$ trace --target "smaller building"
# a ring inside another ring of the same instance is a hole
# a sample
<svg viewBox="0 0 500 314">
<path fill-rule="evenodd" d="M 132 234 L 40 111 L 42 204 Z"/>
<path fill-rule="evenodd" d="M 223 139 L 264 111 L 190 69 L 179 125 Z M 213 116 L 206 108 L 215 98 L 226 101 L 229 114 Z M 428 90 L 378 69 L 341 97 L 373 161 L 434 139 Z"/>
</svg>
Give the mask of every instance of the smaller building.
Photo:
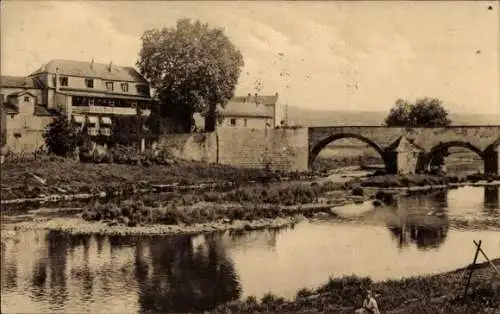
<svg viewBox="0 0 500 314">
<path fill-rule="evenodd" d="M 47 125 L 51 123 L 52 119 L 57 115 L 46 108 L 46 107 L 36 104 L 36 95 L 28 91 L 20 91 L 8 95 L 8 102 L 1 105 L 2 109 L 2 132 L 6 132 L 6 146 L 10 152 L 18 153 L 25 152 L 33 152 L 45 145 L 43 135 Z"/>
<path fill-rule="evenodd" d="M 279 123 L 277 114 L 278 110 L 278 102 L 279 96 L 277 92 L 273 95 L 261 95 L 248 93 L 247 96 L 238 96 L 234 97 L 231 101 L 239 103 L 242 103 L 259 105 L 257 110 L 261 111 L 260 105 L 263 107 L 267 117 L 271 117 L 270 123 L 272 128 L 278 127 Z"/>
<path fill-rule="evenodd" d="M 248 128 L 257 129 L 274 128 L 278 126 L 277 121 L 277 109 L 278 93 L 274 95 L 256 95 L 258 94 L 243 96 L 237 96 L 228 101 L 228 102 L 224 107 L 219 106 L 217 110 L 218 116 L 218 121 L 217 128 Z M 200 113 L 195 113 L 193 117 L 196 130 L 205 130 L 205 120 Z"/>
<path fill-rule="evenodd" d="M 410 174 L 414 173 L 415 169 L 418 169 L 424 153 L 424 150 L 413 143 L 405 137 L 401 136 L 386 149 L 387 153 L 386 159 L 387 167 L 387 171 L 390 173 L 406 174 Z"/>
<path fill-rule="evenodd" d="M 258 129 L 273 128 L 273 116 L 264 105 L 256 103 L 252 103 L 233 101 L 229 101 L 225 107 L 219 109 L 218 128 L 247 128 Z"/>
</svg>

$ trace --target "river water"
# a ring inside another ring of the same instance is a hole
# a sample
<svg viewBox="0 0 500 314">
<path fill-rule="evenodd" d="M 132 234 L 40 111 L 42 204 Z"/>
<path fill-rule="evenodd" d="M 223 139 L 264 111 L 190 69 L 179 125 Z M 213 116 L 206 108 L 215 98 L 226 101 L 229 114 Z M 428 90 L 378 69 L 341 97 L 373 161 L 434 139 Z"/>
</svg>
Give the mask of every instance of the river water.
<svg viewBox="0 0 500 314">
<path fill-rule="evenodd" d="M 329 276 L 337 277 L 354 274 L 379 280 L 446 271 L 465 266 L 471 262 L 474 252 L 473 240 L 482 240 L 484 249 L 491 258 L 500 257 L 500 228 L 486 228 L 482 220 L 500 224 L 499 187 L 466 187 L 453 190 L 400 198 L 392 207 L 374 207 L 370 202 L 333 209 L 340 218 L 314 222 L 302 221 L 292 228 L 195 236 L 148 237 L 69 236 L 64 234 L 39 230 L 18 232 L 14 237 L 1 241 L 1 297 L 2 313 L 128 313 L 181 312 L 208 309 L 220 303 L 252 295 L 262 297 L 267 291 L 291 299 L 301 287 L 316 288 L 327 280 Z"/>
</svg>

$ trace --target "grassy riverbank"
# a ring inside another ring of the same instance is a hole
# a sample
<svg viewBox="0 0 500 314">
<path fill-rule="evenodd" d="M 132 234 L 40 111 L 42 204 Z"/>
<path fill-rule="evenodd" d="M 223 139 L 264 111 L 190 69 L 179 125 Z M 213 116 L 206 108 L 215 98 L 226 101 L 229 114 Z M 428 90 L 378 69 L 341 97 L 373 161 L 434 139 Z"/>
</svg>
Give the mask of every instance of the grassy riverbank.
<svg viewBox="0 0 500 314">
<path fill-rule="evenodd" d="M 97 194 L 102 191 L 124 191 L 124 194 L 130 194 L 137 190 L 150 188 L 154 185 L 164 185 L 168 184 L 191 185 L 199 184 L 203 182 L 232 182 L 236 184 L 251 182 L 265 183 L 279 180 L 286 176 L 288 180 L 300 179 L 309 175 L 296 173 L 282 173 L 256 169 L 241 169 L 223 165 L 207 164 L 196 162 L 174 160 L 168 165 L 155 165 L 103 164 L 83 163 L 61 158 L 52 157 L 22 162 L 8 163 L 2 165 L 1 188 L 1 194 L 2 200 L 21 198 L 29 198 L 51 194 L 76 194 L 80 193 Z M 43 179 L 44 183 L 36 179 L 33 175 Z"/>
<path fill-rule="evenodd" d="M 354 313 L 355 309 L 361 307 L 366 289 L 371 289 L 375 292 L 378 303 L 382 313 L 413 313 L 417 314 L 436 313 L 475 313 L 498 313 L 500 309 L 499 279 L 494 280 L 492 285 L 488 285 L 494 271 L 484 262 L 475 269 L 470 291 L 463 303 L 460 299 L 464 288 L 466 268 L 435 275 L 421 276 L 398 280 L 391 280 L 380 282 L 374 282 L 369 278 L 364 278 L 352 276 L 335 279 L 330 279 L 323 285 L 315 290 L 303 289 L 298 292 L 295 300 L 291 301 L 269 294 L 263 297 L 260 301 L 253 297 L 249 297 L 245 300 L 224 304 L 215 309 L 212 313 L 258 313 L 262 312 L 315 313 L 321 312 L 336 313 Z M 493 261 L 500 268 L 500 258 Z"/>
</svg>

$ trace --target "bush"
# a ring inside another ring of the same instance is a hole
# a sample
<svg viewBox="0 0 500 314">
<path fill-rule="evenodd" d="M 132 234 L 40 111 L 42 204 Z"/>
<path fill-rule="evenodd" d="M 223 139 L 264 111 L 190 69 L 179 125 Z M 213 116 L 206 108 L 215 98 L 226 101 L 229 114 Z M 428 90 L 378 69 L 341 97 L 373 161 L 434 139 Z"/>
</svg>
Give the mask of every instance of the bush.
<svg viewBox="0 0 500 314">
<path fill-rule="evenodd" d="M 352 189 L 352 195 L 357 196 L 362 196 L 364 195 L 364 191 L 361 187 L 357 186 Z"/>
<path fill-rule="evenodd" d="M 310 296 L 314 294 L 314 291 L 311 290 L 306 288 L 301 288 L 297 293 L 296 298 L 305 298 Z"/>
<path fill-rule="evenodd" d="M 47 127 L 43 136 L 45 141 L 45 143 L 50 152 L 58 156 L 69 157 L 83 141 L 83 135 L 74 123 L 70 122 L 65 115 L 60 115 L 50 124 Z"/>
</svg>

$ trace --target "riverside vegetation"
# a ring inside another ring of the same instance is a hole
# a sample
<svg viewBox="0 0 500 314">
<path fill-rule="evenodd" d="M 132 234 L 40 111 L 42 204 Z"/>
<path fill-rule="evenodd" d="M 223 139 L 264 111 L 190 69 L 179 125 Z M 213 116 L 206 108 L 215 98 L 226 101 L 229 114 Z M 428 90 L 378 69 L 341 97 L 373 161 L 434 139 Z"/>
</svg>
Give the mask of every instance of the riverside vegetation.
<svg viewBox="0 0 500 314">
<path fill-rule="evenodd" d="M 371 278 L 352 276 L 334 279 L 330 278 L 325 284 L 314 290 L 302 288 L 297 294 L 295 300 L 286 300 L 270 293 L 266 295 L 259 302 L 254 296 L 243 300 L 224 304 L 216 308 L 212 313 L 256 313 L 263 312 L 280 313 L 284 312 L 315 313 L 321 312 L 334 313 L 353 313 L 355 308 L 361 307 L 366 289 L 370 289 L 375 292 L 379 306 L 383 313 L 403 314 L 409 313 L 413 314 L 444 313 L 454 314 L 461 313 L 498 313 L 500 306 L 499 281 L 489 284 L 488 280 L 492 274 L 492 270 L 486 262 L 476 266 L 469 294 L 465 299 L 461 299 L 464 286 L 464 277 L 467 273 L 468 268 L 459 269 L 451 272 L 428 276 L 420 276 L 399 280 L 389 280 L 381 282 L 372 282 Z M 493 261 L 499 267 L 500 258 Z"/>
</svg>

